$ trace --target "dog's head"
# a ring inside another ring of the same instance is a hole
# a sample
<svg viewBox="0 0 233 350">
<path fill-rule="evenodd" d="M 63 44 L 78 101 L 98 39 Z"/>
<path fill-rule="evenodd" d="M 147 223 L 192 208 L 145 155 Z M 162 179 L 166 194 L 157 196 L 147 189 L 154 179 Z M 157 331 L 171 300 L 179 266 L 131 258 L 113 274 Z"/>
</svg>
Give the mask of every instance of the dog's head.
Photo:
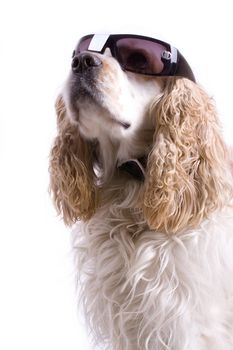
<svg viewBox="0 0 233 350">
<path fill-rule="evenodd" d="M 95 139 L 99 140 L 106 136 L 118 140 L 125 138 L 129 139 L 132 135 L 143 123 L 144 117 L 151 102 L 162 90 L 163 82 L 158 79 L 153 79 L 144 76 L 123 71 L 118 63 L 107 48 L 103 54 L 85 52 L 78 55 L 73 58 L 72 69 L 66 86 L 65 103 L 67 110 L 69 116 L 73 122 L 77 122 L 80 131 L 84 138 L 91 140 Z"/>
<path fill-rule="evenodd" d="M 103 172 L 105 179 L 109 177 L 116 165 L 125 161 L 131 158 L 137 158 L 143 155 L 147 152 L 147 148 L 151 143 L 153 132 L 151 122 L 148 111 L 152 102 L 160 96 L 164 87 L 164 82 L 161 78 L 153 79 L 144 75 L 123 71 L 120 65 L 114 57 L 113 58 L 110 51 L 107 47 L 103 54 L 90 52 L 81 53 L 74 56 L 72 64 L 72 69 L 68 79 L 63 97 L 67 112 L 67 115 L 72 123 L 76 124 L 82 137 L 86 140 L 93 141 L 97 141 L 99 146 L 99 152 L 98 156 L 104 164 Z"/>
<path fill-rule="evenodd" d="M 224 204 L 227 182 L 226 160 L 228 156 L 226 148 L 222 139 L 213 102 L 195 82 L 189 66 L 180 54 L 180 64 L 165 51 L 165 61 L 161 59 L 164 50 L 157 61 L 158 49 L 151 51 L 144 47 L 139 50 L 134 49 L 135 42 L 128 48 L 125 42 L 122 43 L 121 52 L 116 52 L 112 43 L 106 46 L 106 41 L 100 50 L 80 50 L 80 43 L 74 52 L 71 70 L 62 95 L 58 98 L 56 106 L 58 117 L 58 134 L 51 155 L 51 187 L 54 194 L 58 210 L 63 213 L 64 221 L 70 224 L 81 218 L 85 220 L 91 217 L 96 210 L 99 182 L 110 182 L 117 166 L 129 160 L 143 157 L 147 159 L 144 187 L 144 214 L 150 228 L 171 232 L 175 232 L 201 221 L 211 211 Z M 89 48 L 95 44 L 88 42 Z"/>
</svg>

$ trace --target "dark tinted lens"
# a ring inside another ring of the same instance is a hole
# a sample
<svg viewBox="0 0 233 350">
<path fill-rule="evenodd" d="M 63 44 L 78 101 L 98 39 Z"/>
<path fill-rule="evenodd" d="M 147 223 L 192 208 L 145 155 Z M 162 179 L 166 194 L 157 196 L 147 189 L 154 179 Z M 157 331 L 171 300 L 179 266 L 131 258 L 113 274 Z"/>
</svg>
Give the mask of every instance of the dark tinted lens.
<svg viewBox="0 0 233 350">
<path fill-rule="evenodd" d="M 168 50 L 166 47 L 158 43 L 151 41 L 143 39 L 133 38 L 123 38 L 118 40 L 116 44 L 117 52 L 118 59 L 123 68 L 130 71 L 142 73 L 147 74 L 160 74 L 164 68 L 164 64 L 161 59 L 163 52 Z"/>
<path fill-rule="evenodd" d="M 79 42 L 76 49 L 76 54 L 78 54 L 84 51 L 87 51 L 91 41 L 93 37 L 93 36 L 86 38 L 82 38 Z"/>
</svg>

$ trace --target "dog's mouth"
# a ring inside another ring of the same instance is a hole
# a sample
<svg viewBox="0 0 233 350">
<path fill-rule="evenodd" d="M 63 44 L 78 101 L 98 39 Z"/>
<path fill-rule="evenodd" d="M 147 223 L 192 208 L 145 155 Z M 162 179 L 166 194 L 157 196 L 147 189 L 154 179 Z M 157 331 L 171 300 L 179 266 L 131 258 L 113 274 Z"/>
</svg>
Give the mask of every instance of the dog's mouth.
<svg viewBox="0 0 233 350">
<path fill-rule="evenodd" d="M 129 129 L 131 125 L 130 124 L 130 123 L 119 121 L 117 122 L 125 129 Z"/>
<path fill-rule="evenodd" d="M 109 119 L 115 124 L 117 124 L 125 130 L 130 128 L 131 124 L 114 116 L 111 111 L 107 110 L 102 93 L 98 90 L 98 81 L 91 76 L 87 76 L 83 75 L 76 75 L 75 80 L 72 76 L 68 84 L 68 88 L 69 104 L 72 110 L 74 115 L 76 115 L 76 121 L 78 118 L 78 114 L 79 109 L 86 105 L 95 105 L 99 109 L 103 110 L 104 114 L 108 114 Z"/>
<path fill-rule="evenodd" d="M 80 74 L 75 76 L 70 77 L 68 89 L 69 87 L 69 95 L 72 103 L 73 102 L 79 102 L 83 100 L 91 100 L 90 102 L 102 103 L 101 102 L 101 95 L 98 90 L 96 80 L 90 75 L 86 75 Z"/>
</svg>

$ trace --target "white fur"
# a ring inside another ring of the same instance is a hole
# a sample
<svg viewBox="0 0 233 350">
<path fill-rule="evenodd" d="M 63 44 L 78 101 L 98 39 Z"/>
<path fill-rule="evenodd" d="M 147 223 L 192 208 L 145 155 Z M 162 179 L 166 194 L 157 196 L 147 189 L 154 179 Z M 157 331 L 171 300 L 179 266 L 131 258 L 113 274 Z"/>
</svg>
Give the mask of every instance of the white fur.
<svg viewBox="0 0 233 350">
<path fill-rule="evenodd" d="M 148 230 L 141 213 L 131 209 L 137 200 L 140 189 L 137 183 L 129 180 L 125 185 L 125 189 L 123 194 L 120 185 L 108 191 L 115 191 L 115 196 L 111 206 L 101 207 L 89 222 L 79 224 L 74 231 L 74 245 L 77 261 L 77 269 L 80 273 L 80 286 L 82 286 L 82 299 L 89 324 L 94 332 L 96 341 L 101 339 L 107 341 L 102 349 L 127 350 L 208 350 L 233 350 L 233 215 L 228 212 L 217 213 L 194 230 L 190 230 L 174 236 Z"/>
</svg>

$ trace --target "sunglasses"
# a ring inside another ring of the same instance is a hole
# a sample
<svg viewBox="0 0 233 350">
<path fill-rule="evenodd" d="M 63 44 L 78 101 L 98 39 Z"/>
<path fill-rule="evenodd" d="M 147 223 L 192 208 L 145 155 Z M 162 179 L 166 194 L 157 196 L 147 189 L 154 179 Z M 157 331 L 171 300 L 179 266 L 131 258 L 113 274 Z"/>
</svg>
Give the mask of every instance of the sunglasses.
<svg viewBox="0 0 233 350">
<path fill-rule="evenodd" d="M 187 62 L 178 50 L 174 47 L 167 43 L 157 39 L 143 36 L 123 34 L 114 35 L 104 34 L 91 34 L 81 38 L 73 54 L 73 58 L 84 51 L 95 52 L 103 54 L 106 48 L 109 48 L 113 57 L 117 60 L 123 70 L 129 71 L 134 73 L 157 76 L 183 76 L 195 82 L 195 78 L 191 69 Z"/>
</svg>

